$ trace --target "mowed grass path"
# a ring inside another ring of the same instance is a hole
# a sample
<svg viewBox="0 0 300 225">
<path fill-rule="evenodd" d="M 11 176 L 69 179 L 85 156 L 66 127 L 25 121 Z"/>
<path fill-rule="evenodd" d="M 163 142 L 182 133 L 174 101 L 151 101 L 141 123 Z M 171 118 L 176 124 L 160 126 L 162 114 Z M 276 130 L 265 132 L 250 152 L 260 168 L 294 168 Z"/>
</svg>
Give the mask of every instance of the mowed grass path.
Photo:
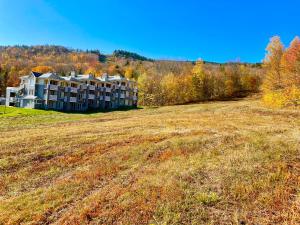
<svg viewBox="0 0 300 225">
<path fill-rule="evenodd" d="M 0 115 L 0 224 L 238 224 L 300 224 L 300 112 L 295 110 L 273 110 L 265 108 L 256 100 L 237 101 L 154 108 L 106 113 L 84 114 L 69 114 L 49 111 L 21 110 L 17 112 L 12 109 L 5 115 Z"/>
</svg>

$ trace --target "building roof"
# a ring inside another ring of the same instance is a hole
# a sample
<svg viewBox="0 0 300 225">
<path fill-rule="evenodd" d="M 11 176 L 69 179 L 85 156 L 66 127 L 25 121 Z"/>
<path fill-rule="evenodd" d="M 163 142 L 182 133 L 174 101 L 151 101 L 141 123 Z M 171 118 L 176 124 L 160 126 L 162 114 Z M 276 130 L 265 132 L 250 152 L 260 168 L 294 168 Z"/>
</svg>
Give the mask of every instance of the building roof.
<svg viewBox="0 0 300 225">
<path fill-rule="evenodd" d="M 81 80 L 96 80 L 96 79 L 92 74 L 89 74 L 85 75 L 78 75 L 77 74 L 76 79 Z"/>
<path fill-rule="evenodd" d="M 39 76 L 39 78 L 49 79 L 49 78 L 57 80 L 62 80 L 62 78 L 56 74 L 54 73 L 48 72 L 50 73 L 46 73 Z"/>
<path fill-rule="evenodd" d="M 75 78 L 76 77 L 69 76 L 67 77 L 60 77 L 62 80 L 75 82 L 79 82 L 81 81 Z"/>
<path fill-rule="evenodd" d="M 32 71 L 32 73 L 31 71 L 32 75 L 34 75 L 35 77 L 39 77 L 43 74 L 41 73 L 40 73 Z"/>
</svg>

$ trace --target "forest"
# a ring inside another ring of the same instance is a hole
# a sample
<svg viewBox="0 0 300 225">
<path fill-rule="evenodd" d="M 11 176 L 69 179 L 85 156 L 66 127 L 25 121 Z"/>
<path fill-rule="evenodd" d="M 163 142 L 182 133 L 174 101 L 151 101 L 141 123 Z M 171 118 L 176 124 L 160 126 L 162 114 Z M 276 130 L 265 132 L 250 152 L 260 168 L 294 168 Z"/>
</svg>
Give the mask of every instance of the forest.
<svg viewBox="0 0 300 225">
<path fill-rule="evenodd" d="M 263 92 L 263 100 L 268 106 L 282 107 L 290 105 L 298 105 L 300 93 L 299 89 L 300 83 L 300 42 L 298 36 L 291 42 L 290 47 L 285 48 L 278 37 L 273 37 L 267 47 L 267 54 L 262 64 L 258 63 L 254 64 L 236 62 L 219 64 L 199 60 L 195 62 L 189 61 L 155 60 L 133 53 L 121 50 L 116 50 L 110 55 L 104 55 L 98 50 L 81 50 L 49 45 L 37 46 L 0 46 L 0 96 L 5 94 L 6 86 L 17 86 L 19 82 L 19 77 L 28 74 L 32 71 L 41 72 L 56 72 L 62 75 L 69 75 L 71 71 L 81 74 L 93 74 L 100 77 L 103 73 L 118 74 L 137 81 L 139 88 L 139 104 L 147 106 L 157 106 L 182 104 L 213 100 L 227 100 L 239 97 L 244 97 L 250 94 L 259 92 Z"/>
</svg>

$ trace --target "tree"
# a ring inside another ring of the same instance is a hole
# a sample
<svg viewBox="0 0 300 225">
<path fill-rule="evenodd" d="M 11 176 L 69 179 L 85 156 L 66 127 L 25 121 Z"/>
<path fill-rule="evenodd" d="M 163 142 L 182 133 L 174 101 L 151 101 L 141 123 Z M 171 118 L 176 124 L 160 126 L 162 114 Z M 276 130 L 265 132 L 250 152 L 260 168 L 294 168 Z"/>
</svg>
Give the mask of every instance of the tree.
<svg viewBox="0 0 300 225">
<path fill-rule="evenodd" d="M 289 47 L 283 54 L 281 64 L 282 64 L 283 84 L 284 82 L 285 87 L 290 87 L 293 85 L 299 86 L 300 88 L 300 41 L 299 37 L 295 37 L 293 41 L 291 43 Z"/>
<path fill-rule="evenodd" d="M 264 67 L 266 70 L 266 75 L 263 87 L 265 91 L 269 91 L 276 90 L 283 88 L 281 69 L 281 62 L 284 51 L 284 47 L 280 39 L 280 37 L 276 36 L 272 38 L 271 38 L 270 42 L 267 47 L 267 53 L 264 62 Z"/>
<path fill-rule="evenodd" d="M 193 78 L 192 76 L 193 90 L 194 91 L 193 95 L 196 101 L 208 99 L 207 98 L 207 75 L 204 70 L 203 66 L 204 64 L 202 60 L 198 60 L 192 70 Z"/>
<path fill-rule="evenodd" d="M 54 72 L 54 69 L 52 67 L 48 66 L 37 66 L 33 68 L 32 67 L 32 71 L 40 73 L 43 73 Z"/>
<path fill-rule="evenodd" d="M 125 77 L 129 79 L 132 79 L 134 76 L 134 71 L 132 67 L 127 67 L 125 70 Z"/>
</svg>

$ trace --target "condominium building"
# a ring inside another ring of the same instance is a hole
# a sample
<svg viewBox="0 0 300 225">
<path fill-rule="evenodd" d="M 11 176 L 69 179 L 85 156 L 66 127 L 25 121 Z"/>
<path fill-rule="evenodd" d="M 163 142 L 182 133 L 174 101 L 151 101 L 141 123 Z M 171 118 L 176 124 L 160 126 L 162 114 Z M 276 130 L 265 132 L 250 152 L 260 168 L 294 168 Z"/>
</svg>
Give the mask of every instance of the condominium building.
<svg viewBox="0 0 300 225">
<path fill-rule="evenodd" d="M 86 75 L 77 75 L 73 72 L 70 76 L 64 77 L 54 73 L 46 73 L 44 74 L 33 72 L 30 75 L 21 77 L 21 82 L 19 87 L 7 87 L 6 96 L 6 105 L 26 108 L 47 109 L 66 111 L 85 111 L 91 109 L 97 110 L 110 109 L 116 109 L 122 107 L 136 107 L 138 98 L 138 90 L 136 82 L 125 78 L 119 75 L 111 76 L 105 74 L 101 77 L 96 77 L 90 74 Z"/>
</svg>

